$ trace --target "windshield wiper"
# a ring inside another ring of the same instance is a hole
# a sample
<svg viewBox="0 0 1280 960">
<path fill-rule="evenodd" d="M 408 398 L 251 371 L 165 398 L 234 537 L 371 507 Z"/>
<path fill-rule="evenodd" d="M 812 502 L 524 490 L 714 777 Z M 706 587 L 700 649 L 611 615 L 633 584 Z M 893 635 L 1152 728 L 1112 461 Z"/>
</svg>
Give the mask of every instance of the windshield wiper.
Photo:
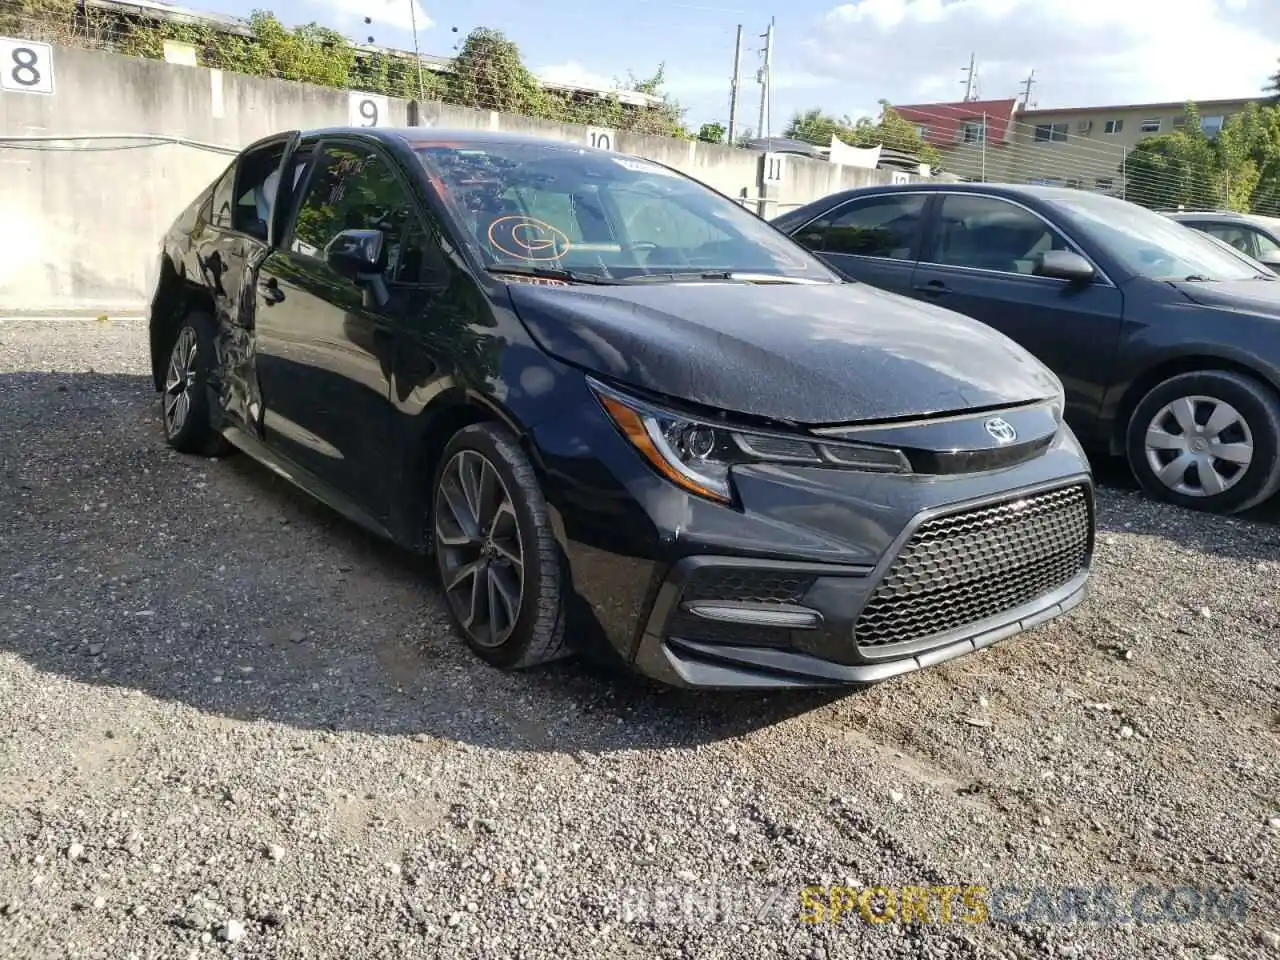
<svg viewBox="0 0 1280 960">
<path fill-rule="evenodd" d="M 728 271 L 705 271 L 701 272 L 667 272 L 635 275 L 618 279 L 618 283 L 667 282 L 693 280 L 713 280 L 754 283 L 805 284 L 822 283 L 823 281 L 772 274 Z"/>
<path fill-rule="evenodd" d="M 1212 282 L 1210 278 L 1206 276 L 1195 274 L 1189 275 L 1183 278 L 1183 282 Z"/>
<path fill-rule="evenodd" d="M 588 284 L 609 285 L 617 281 L 594 275 L 558 268 L 521 264 L 497 264 L 487 267 L 488 272 L 497 275 L 525 276 Z"/>
<path fill-rule="evenodd" d="M 734 280 L 733 276 L 728 271 L 708 271 L 706 272 L 671 272 L 640 274 L 620 278 L 619 283 L 664 282 L 690 280 Z"/>
</svg>

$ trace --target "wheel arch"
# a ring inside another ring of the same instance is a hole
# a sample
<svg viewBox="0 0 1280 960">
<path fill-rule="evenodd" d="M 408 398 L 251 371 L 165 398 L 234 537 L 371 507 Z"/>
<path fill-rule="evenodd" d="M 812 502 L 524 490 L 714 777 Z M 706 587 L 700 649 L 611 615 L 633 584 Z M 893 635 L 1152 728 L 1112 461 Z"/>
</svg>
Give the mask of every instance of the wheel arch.
<svg viewBox="0 0 1280 960">
<path fill-rule="evenodd" d="M 1206 353 L 1193 353 L 1167 358 L 1149 368 L 1133 379 L 1122 395 L 1115 409 L 1109 432 L 1109 451 L 1114 456 L 1123 456 L 1125 448 L 1125 439 L 1129 420 L 1143 397 L 1161 382 L 1178 375 L 1200 371 L 1218 371 L 1235 373 L 1254 379 L 1269 389 L 1276 398 L 1280 400 L 1280 384 L 1274 376 L 1270 376 L 1256 366 L 1236 358 Z"/>
<path fill-rule="evenodd" d="M 407 502 L 407 512 L 402 523 L 412 546 L 422 548 L 429 546 L 428 527 L 432 484 L 441 453 L 451 437 L 461 429 L 476 423 L 497 423 L 509 428 L 523 447 L 526 432 L 513 413 L 489 396 L 473 391 L 458 388 L 447 392 L 439 397 L 415 418 L 405 473 L 408 496 L 401 499 Z"/>
<path fill-rule="evenodd" d="M 167 251 L 161 258 L 160 272 L 149 316 L 149 346 L 153 387 L 158 392 L 162 390 L 166 365 L 181 321 L 193 308 L 199 307 L 207 310 L 212 315 L 214 311 L 214 300 L 206 288 L 187 277 L 184 265 L 180 259 L 176 264 Z"/>
</svg>

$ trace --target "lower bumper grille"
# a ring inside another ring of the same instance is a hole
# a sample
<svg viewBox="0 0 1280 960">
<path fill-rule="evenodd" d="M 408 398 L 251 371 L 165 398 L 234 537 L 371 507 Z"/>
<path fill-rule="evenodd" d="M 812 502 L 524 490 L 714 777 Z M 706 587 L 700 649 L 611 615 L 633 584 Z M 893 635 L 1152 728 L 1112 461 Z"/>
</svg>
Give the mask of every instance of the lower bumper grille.
<svg viewBox="0 0 1280 960">
<path fill-rule="evenodd" d="M 1093 531 L 1092 507 L 1087 487 L 1078 485 L 1028 495 L 928 519 L 914 531 L 863 609 L 854 627 L 854 639 L 860 648 L 880 653 L 886 648 L 922 641 L 1015 609 L 1068 584 L 1086 567 L 1092 547 Z"/>
<path fill-rule="evenodd" d="M 699 601 L 731 601 L 766 604 L 797 604 L 814 584 L 815 576 L 768 569 L 742 569 L 734 567 L 706 567 L 694 571 L 682 590 L 680 604 Z M 718 622 L 704 619 L 677 607 L 665 628 L 668 635 L 710 643 L 773 647 L 787 647 L 791 635 L 788 630 L 774 627 Z"/>
</svg>

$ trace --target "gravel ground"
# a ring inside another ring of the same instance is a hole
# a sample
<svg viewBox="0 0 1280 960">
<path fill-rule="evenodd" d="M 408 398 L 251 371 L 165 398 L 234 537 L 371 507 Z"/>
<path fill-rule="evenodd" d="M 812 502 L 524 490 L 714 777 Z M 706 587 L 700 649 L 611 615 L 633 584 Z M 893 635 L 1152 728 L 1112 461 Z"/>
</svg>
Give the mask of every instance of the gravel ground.
<svg viewBox="0 0 1280 960">
<path fill-rule="evenodd" d="M 454 639 L 424 565 L 358 531 L 242 456 L 215 463 L 168 453 L 145 372 L 145 329 L 136 321 L 0 320 L 0 955 L 7 957 L 828 957 L 1280 958 L 1280 713 L 1277 513 L 1229 521 L 1158 506 L 1113 483 L 1100 492 L 1100 542 L 1091 598 L 1070 616 L 978 655 L 857 693 L 757 697 L 659 692 L 572 662 L 513 677 L 485 668 Z M 798 912 L 804 884 L 1115 886 L 1122 902 L 1142 884 L 1246 889 L 1245 921 L 1134 924 L 1000 923 L 803 923 Z M 695 892 L 691 912 L 641 910 L 656 887 Z M 763 910 L 734 914 L 729 891 Z M 729 916 L 706 916 L 713 891 Z"/>
</svg>

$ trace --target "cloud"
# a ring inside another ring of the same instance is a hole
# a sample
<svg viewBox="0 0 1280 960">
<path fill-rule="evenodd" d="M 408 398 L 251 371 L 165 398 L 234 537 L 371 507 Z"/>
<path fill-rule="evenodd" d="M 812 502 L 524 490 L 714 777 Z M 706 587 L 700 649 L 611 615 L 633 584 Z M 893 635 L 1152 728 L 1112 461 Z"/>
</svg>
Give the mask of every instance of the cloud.
<svg viewBox="0 0 1280 960">
<path fill-rule="evenodd" d="M 417 30 L 421 33 L 432 26 L 433 22 L 417 0 L 307 0 L 314 5 L 326 8 L 330 13 L 329 19 L 337 29 L 354 34 L 361 42 L 367 36 L 374 36 L 375 42 L 387 44 L 391 43 L 391 38 L 379 35 L 379 30 L 412 31 L 415 19 Z M 372 22 L 364 25 L 364 17 L 369 17 Z"/>
<path fill-rule="evenodd" d="M 1270 0 L 1085 0 L 1051 4 L 1042 0 L 855 0 L 832 8 L 809 28 L 797 51 L 810 71 L 842 82 L 842 94 L 864 103 L 884 97 L 901 103 L 958 100 L 963 96 L 963 70 L 972 51 L 977 57 L 980 95 L 986 98 L 1017 97 L 1022 82 L 1035 69 L 1034 101 L 1044 108 L 1136 102 L 1257 96 L 1280 56 L 1280 3 Z"/>
<path fill-rule="evenodd" d="M 565 63 L 536 68 L 532 71 L 537 78 L 548 83 L 604 89 L 615 89 L 618 85 L 614 79 L 592 71 L 576 61 L 570 61 Z"/>
</svg>

